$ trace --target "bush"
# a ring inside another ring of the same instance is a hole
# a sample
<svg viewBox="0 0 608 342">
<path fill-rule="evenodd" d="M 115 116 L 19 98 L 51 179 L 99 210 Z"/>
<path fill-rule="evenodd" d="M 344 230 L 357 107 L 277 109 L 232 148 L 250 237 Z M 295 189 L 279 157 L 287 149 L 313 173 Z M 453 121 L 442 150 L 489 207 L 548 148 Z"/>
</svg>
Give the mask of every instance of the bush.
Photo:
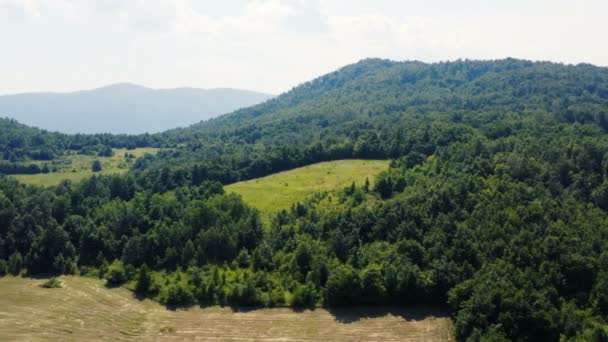
<svg viewBox="0 0 608 342">
<path fill-rule="evenodd" d="M 102 170 L 102 165 L 100 161 L 99 160 L 95 160 L 92 164 L 92 171 L 94 172 L 98 172 Z"/>
<path fill-rule="evenodd" d="M 250 278 L 243 283 L 235 283 L 230 290 L 228 297 L 228 302 L 234 305 L 253 306 L 262 306 L 266 305 L 261 295 L 261 291 L 258 289 L 256 287 L 253 280 Z"/>
<path fill-rule="evenodd" d="M 41 287 L 46 288 L 61 288 L 62 286 L 61 281 L 55 277 L 52 277 L 47 281 L 42 284 L 41 283 Z"/>
<path fill-rule="evenodd" d="M 180 282 L 169 285 L 166 289 L 165 292 L 160 301 L 169 305 L 188 305 L 194 303 L 194 296 L 191 290 L 188 285 Z"/>
<path fill-rule="evenodd" d="M 128 280 L 128 276 L 123 263 L 117 260 L 111 264 L 108 268 L 106 275 L 106 280 L 107 278 L 108 285 L 116 286 L 120 285 L 124 283 Z"/>
<path fill-rule="evenodd" d="M 325 297 L 326 304 L 333 305 L 350 305 L 358 303 L 360 301 L 361 291 L 360 280 L 357 272 L 351 265 L 340 265 L 332 270 L 327 281 L 326 288 L 326 299 Z"/>
<path fill-rule="evenodd" d="M 310 284 L 303 285 L 299 284 L 294 290 L 289 304 L 294 307 L 313 307 L 316 302 L 316 295 L 314 285 Z"/>
<path fill-rule="evenodd" d="M 8 272 L 7 262 L 5 260 L 1 259 L 0 260 L 0 276 L 5 276 Z"/>
</svg>

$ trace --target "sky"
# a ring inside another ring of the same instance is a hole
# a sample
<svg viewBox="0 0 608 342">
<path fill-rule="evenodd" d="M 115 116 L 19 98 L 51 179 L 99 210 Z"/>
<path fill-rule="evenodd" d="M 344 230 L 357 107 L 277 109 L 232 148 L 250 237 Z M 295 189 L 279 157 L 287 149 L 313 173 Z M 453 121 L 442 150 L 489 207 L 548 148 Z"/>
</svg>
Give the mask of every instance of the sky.
<svg viewBox="0 0 608 342">
<path fill-rule="evenodd" d="M 0 0 L 0 94 L 39 91 L 69 91 L 93 88 L 119 82 L 129 82 L 155 88 L 171 88 L 185 86 L 205 88 L 230 87 L 279 94 L 303 82 L 364 58 L 377 57 L 398 60 L 419 60 L 431 62 L 461 59 L 495 59 L 509 57 L 570 63 L 587 63 L 608 66 L 608 0 L 428 0 L 422 1 L 400 0 Z"/>
</svg>

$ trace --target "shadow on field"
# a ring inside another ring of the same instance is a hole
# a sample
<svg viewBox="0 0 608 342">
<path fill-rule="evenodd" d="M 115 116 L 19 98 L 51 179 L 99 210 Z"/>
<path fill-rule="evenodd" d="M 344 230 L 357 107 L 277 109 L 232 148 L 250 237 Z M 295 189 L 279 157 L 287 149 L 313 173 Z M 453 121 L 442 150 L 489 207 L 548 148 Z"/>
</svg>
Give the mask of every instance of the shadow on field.
<svg viewBox="0 0 608 342">
<path fill-rule="evenodd" d="M 28 278 L 32 279 L 39 280 L 49 279 L 56 276 L 61 276 L 56 274 L 50 273 L 30 274 L 29 273 L 27 274 L 23 273 L 25 274 L 16 275 L 14 276 L 19 276 L 23 278 Z"/>
<path fill-rule="evenodd" d="M 444 308 L 433 306 L 411 306 L 407 307 L 389 306 L 355 306 L 351 307 L 331 307 L 325 308 L 329 313 L 335 317 L 336 322 L 347 324 L 359 321 L 359 320 L 373 318 L 380 318 L 389 315 L 402 318 L 407 321 L 418 321 L 430 318 L 445 318 L 449 317 L 449 311 Z"/>
<path fill-rule="evenodd" d="M 392 316 L 401 318 L 407 321 L 419 321 L 431 318 L 449 318 L 450 312 L 448 308 L 437 306 L 409 306 L 405 307 L 393 306 L 384 306 L 364 306 L 322 307 L 318 308 L 310 307 L 295 307 L 285 308 L 297 313 L 301 313 L 307 311 L 324 310 L 334 317 L 335 321 L 339 323 L 348 324 L 356 322 L 364 319 L 381 318 L 387 316 Z M 246 313 L 266 308 L 262 307 L 232 306 L 228 306 L 233 312 Z"/>
</svg>

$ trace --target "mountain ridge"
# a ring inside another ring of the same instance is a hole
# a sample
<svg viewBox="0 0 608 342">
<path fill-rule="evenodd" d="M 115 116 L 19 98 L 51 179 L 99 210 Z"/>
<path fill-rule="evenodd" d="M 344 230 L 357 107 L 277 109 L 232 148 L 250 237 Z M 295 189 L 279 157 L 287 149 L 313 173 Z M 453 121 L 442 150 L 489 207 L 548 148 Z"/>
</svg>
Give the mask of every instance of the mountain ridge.
<svg viewBox="0 0 608 342">
<path fill-rule="evenodd" d="M 0 116 L 6 116 L 28 125 L 51 131 L 66 133 L 106 133 L 125 134 L 155 133 L 178 127 L 184 127 L 244 107 L 262 102 L 272 97 L 271 95 L 245 90 L 229 88 L 218 88 L 204 89 L 189 87 L 184 87 L 165 89 L 155 89 L 131 83 L 117 83 L 93 89 L 65 92 L 40 92 L 0 95 Z"/>
</svg>

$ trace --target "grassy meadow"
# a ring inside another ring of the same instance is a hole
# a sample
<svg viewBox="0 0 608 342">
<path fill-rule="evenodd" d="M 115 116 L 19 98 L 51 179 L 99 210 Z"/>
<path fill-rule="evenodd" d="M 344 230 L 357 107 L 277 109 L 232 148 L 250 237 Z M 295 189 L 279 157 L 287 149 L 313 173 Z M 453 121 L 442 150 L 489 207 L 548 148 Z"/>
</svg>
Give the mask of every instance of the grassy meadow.
<svg viewBox="0 0 608 342">
<path fill-rule="evenodd" d="M 379 172 L 387 169 L 389 165 L 389 160 L 339 160 L 319 163 L 274 174 L 264 177 L 232 184 L 225 187 L 225 191 L 239 193 L 247 203 L 260 210 L 263 218 L 267 220 L 270 215 L 283 209 L 287 209 L 297 202 L 316 192 L 330 191 L 348 186 L 354 182 L 359 186 L 364 186 L 366 177 L 372 186 L 375 178 Z"/>
<path fill-rule="evenodd" d="M 59 184 L 62 181 L 67 179 L 76 182 L 93 175 L 92 164 L 95 160 L 99 160 L 102 165 L 102 170 L 95 173 L 106 175 L 126 172 L 135 160 L 137 158 L 149 153 L 153 154 L 157 153 L 159 149 L 155 148 L 138 148 L 133 150 L 121 149 L 113 149 L 114 155 L 110 157 L 101 157 L 97 156 L 83 155 L 73 152 L 67 154 L 55 160 L 47 162 L 35 161 L 37 162 L 27 162 L 26 164 L 36 163 L 41 166 L 47 164 L 49 168 L 58 170 L 53 172 L 48 173 L 21 175 L 12 175 L 22 183 L 39 186 L 51 186 Z M 126 158 L 124 153 L 132 154 L 134 158 Z"/>
<path fill-rule="evenodd" d="M 451 322 L 444 312 L 429 308 L 400 309 L 391 307 L 356 307 L 329 311 L 324 309 L 296 311 L 287 308 L 244 310 L 218 307 L 179 309 L 171 310 L 151 300 L 141 300 L 134 297 L 132 292 L 123 288 L 106 288 L 101 280 L 95 278 L 64 276 L 59 278 L 61 288 L 45 288 L 41 286 L 48 280 L 16 277 L 0 277 L 0 341 L 48 340 L 67 341 L 104 340 L 113 341 L 150 340 L 255 341 L 450 341 Z"/>
</svg>

